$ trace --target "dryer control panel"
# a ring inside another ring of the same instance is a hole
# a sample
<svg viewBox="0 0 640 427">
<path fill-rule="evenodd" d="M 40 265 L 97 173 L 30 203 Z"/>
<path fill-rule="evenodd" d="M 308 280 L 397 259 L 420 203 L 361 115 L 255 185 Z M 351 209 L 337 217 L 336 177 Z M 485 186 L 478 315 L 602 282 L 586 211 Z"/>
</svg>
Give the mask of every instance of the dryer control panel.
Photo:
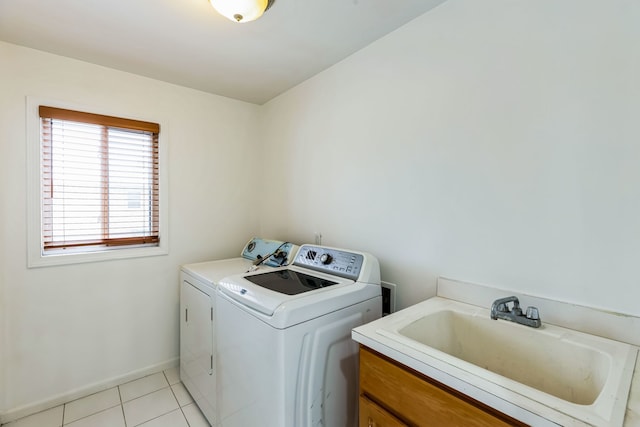
<svg viewBox="0 0 640 427">
<path fill-rule="evenodd" d="M 364 257 L 362 254 L 326 247 L 310 245 L 303 245 L 300 249 L 296 258 L 293 264 L 303 267 L 357 281 L 360 275 L 364 261 Z"/>
</svg>

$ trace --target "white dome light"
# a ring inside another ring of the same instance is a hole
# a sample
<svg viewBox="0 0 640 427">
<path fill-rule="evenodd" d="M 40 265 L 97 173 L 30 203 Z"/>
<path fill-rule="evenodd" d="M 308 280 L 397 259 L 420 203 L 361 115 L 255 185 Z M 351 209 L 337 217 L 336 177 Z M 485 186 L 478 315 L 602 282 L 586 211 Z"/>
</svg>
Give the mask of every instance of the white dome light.
<svg viewBox="0 0 640 427">
<path fill-rule="evenodd" d="M 242 23 L 249 22 L 258 19 L 272 4 L 275 0 L 210 0 L 210 2 L 216 11 L 225 17 L 235 22 Z"/>
</svg>

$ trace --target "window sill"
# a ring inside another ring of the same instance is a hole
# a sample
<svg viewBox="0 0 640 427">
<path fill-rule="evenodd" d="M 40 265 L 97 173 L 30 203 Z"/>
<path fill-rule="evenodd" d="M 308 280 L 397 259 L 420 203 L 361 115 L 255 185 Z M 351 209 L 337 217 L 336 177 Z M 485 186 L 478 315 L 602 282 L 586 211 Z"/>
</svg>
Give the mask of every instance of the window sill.
<svg viewBox="0 0 640 427">
<path fill-rule="evenodd" d="M 154 246 L 152 247 L 139 247 L 122 249 L 102 250 L 93 252 L 69 253 L 62 251 L 45 255 L 38 254 L 29 257 L 28 264 L 28 268 L 34 268 L 74 264 L 115 260 L 167 255 L 169 250 L 161 246 Z"/>
</svg>

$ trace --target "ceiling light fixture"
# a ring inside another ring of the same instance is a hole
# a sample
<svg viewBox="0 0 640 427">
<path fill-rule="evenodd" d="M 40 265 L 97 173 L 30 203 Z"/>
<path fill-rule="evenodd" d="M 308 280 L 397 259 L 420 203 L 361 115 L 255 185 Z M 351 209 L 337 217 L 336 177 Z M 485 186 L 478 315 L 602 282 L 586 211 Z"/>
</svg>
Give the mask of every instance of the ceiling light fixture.
<svg viewBox="0 0 640 427">
<path fill-rule="evenodd" d="M 216 11 L 225 17 L 235 22 L 242 23 L 249 22 L 258 19 L 267 10 L 271 7 L 275 0 L 210 0 L 211 4 Z"/>
</svg>

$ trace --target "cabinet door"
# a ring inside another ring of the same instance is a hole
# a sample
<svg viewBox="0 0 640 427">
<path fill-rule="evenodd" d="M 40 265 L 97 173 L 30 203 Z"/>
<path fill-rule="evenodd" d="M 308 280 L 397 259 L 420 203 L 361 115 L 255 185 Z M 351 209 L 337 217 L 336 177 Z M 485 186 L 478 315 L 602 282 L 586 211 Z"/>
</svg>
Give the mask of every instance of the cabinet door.
<svg viewBox="0 0 640 427">
<path fill-rule="evenodd" d="M 407 427 L 407 425 L 401 421 L 395 416 L 376 404 L 365 396 L 361 395 L 359 401 L 359 427 Z"/>
<path fill-rule="evenodd" d="M 409 425 L 424 427 L 494 427 L 523 426 L 524 424 L 450 389 L 395 362 L 380 356 L 367 348 L 360 347 L 360 392 L 374 401 L 382 404 Z"/>
</svg>

